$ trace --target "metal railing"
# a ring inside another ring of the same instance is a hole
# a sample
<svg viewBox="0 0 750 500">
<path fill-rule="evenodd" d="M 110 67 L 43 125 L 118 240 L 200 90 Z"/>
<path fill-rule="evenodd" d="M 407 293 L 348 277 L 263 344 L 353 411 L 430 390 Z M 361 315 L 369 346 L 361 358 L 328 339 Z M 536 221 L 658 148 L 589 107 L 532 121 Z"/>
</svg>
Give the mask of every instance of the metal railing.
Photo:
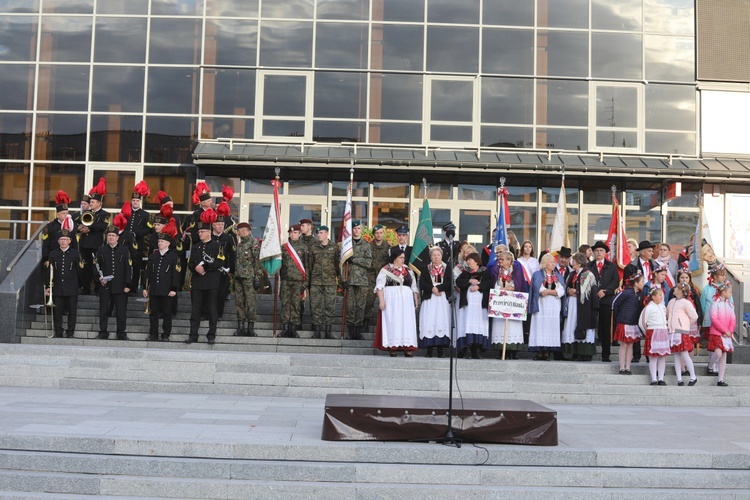
<svg viewBox="0 0 750 500">
<path fill-rule="evenodd" d="M 745 345 L 749 343 L 749 339 L 744 336 L 745 332 L 743 327 L 744 305 L 744 282 L 730 267 L 732 264 L 726 266 L 727 272 L 727 278 L 732 285 L 732 296 L 735 306 L 736 321 L 735 336 L 734 340 L 739 345 Z"/>
<path fill-rule="evenodd" d="M 40 239 L 40 235 L 42 231 L 46 224 L 44 221 L 37 230 L 33 234 L 22 248 L 8 265 L 5 270 L 9 272 L 10 284 L 13 287 L 15 287 L 15 276 L 14 269 L 19 260 L 24 256 L 34 242 Z M 31 224 L 37 221 L 30 221 Z"/>
</svg>

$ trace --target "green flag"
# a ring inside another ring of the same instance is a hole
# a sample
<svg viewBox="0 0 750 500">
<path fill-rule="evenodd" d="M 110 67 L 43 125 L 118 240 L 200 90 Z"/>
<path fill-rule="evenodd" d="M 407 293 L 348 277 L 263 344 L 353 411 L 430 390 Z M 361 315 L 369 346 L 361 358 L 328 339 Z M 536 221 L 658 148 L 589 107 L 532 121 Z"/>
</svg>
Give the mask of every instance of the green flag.
<svg viewBox="0 0 750 500">
<path fill-rule="evenodd" d="M 409 264 L 412 270 L 419 276 L 422 270 L 430 261 L 429 252 L 434 243 L 433 236 L 433 229 L 429 204 L 428 200 L 425 196 L 416 232 Z"/>
</svg>

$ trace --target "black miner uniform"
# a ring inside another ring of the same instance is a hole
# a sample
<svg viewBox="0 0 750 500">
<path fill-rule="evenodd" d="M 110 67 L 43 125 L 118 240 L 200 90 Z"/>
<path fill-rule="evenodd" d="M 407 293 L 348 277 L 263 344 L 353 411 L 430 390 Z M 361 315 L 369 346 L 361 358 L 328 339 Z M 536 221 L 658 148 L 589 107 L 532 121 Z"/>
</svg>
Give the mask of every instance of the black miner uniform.
<svg viewBox="0 0 750 500">
<path fill-rule="evenodd" d="M 214 234 L 212 230 L 212 240 L 216 241 L 219 245 L 220 249 L 218 260 L 219 267 L 223 269 L 220 273 L 220 283 L 218 292 L 217 307 L 217 312 L 219 319 L 223 316 L 225 304 L 229 299 L 230 274 L 234 274 L 236 263 L 236 241 L 233 232 L 224 232 L 219 235 Z"/>
<path fill-rule="evenodd" d="M 97 251 L 105 242 L 105 234 L 111 221 L 111 215 L 103 209 L 93 212 L 93 223 L 88 227 L 89 233 L 80 235 L 79 250 L 84 261 L 84 267 L 80 277 L 80 283 L 84 293 L 87 294 L 90 292 L 90 284 L 93 278 L 95 285 L 97 291 L 101 286 L 98 275 L 95 271 L 94 266 L 94 261 Z"/>
<path fill-rule="evenodd" d="M 53 284 L 52 297 L 54 306 L 53 313 L 55 337 L 63 337 L 63 331 L 62 319 L 64 310 L 68 312 L 67 329 L 65 333 L 66 337 L 72 337 L 76 326 L 79 289 L 80 256 L 78 251 L 70 247 L 64 253 L 59 247 L 50 252 L 48 261 L 53 268 Z M 49 271 L 47 268 L 43 281 L 48 284 L 49 276 Z"/>
<path fill-rule="evenodd" d="M 133 261 L 133 269 L 132 292 L 137 291 L 140 281 L 140 276 L 143 265 L 143 258 L 148 257 L 147 250 L 146 238 L 152 230 L 152 226 L 149 221 L 149 213 L 142 208 L 137 210 L 132 210 L 132 214 L 125 229 L 133 233 L 135 241 L 135 246 L 132 253 Z"/>
<path fill-rule="evenodd" d="M 209 343 L 214 343 L 216 334 L 218 316 L 217 309 L 218 292 L 220 283 L 220 277 L 219 268 L 225 264 L 218 259 L 219 245 L 216 241 L 210 240 L 206 243 L 199 240 L 193 242 L 188 266 L 191 272 L 191 303 L 190 334 L 186 343 L 197 342 L 202 310 L 205 308 L 208 316 L 209 328 L 206 336 Z M 201 275 L 194 270 L 202 262 L 206 274 Z"/>
<path fill-rule="evenodd" d="M 171 333 L 174 310 L 173 304 L 177 299 L 176 295 L 169 298 L 169 293 L 178 291 L 180 280 L 180 259 L 178 253 L 170 248 L 162 255 L 157 248 L 156 252 L 151 253 L 146 267 L 145 288 L 148 292 L 150 319 L 149 341 L 158 341 L 158 325 L 159 315 L 163 317 L 163 331 L 161 341 L 168 341 Z"/>
<path fill-rule="evenodd" d="M 51 251 L 59 248 L 58 239 L 62 230 L 60 221 L 56 218 L 46 225 L 42 233 L 42 263 L 47 262 Z M 76 235 L 77 232 L 74 223 L 74 228 L 68 231 L 68 235 L 71 239 L 70 248 L 78 249 L 78 245 Z"/>
<path fill-rule="evenodd" d="M 116 311 L 117 328 L 116 335 L 119 340 L 128 340 L 126 333 L 127 295 L 123 289 L 132 287 L 132 265 L 128 248 L 118 244 L 114 248 L 108 245 L 101 246 L 96 254 L 96 260 L 98 264 L 97 277 L 100 269 L 102 276 L 112 276 L 113 278 L 100 287 L 99 293 L 100 305 L 99 311 L 100 325 L 98 339 L 105 339 L 109 338 L 108 329 L 108 320 L 112 302 Z"/>
</svg>

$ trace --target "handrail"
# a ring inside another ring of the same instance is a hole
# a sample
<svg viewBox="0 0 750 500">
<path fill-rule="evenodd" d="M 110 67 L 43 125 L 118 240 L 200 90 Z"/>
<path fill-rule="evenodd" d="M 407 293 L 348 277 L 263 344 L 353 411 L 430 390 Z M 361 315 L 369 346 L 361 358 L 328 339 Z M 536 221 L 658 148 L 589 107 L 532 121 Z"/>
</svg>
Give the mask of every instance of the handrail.
<svg viewBox="0 0 750 500">
<path fill-rule="evenodd" d="M 25 253 L 31 245 L 37 238 L 45 226 L 46 225 L 41 225 L 28 240 L 21 250 L 14 258 L 9 264 L 6 269 L 7 272 L 11 272 L 16 264 Z"/>
<path fill-rule="evenodd" d="M 732 283 L 732 293 L 735 306 L 736 322 L 735 334 L 736 336 L 735 340 L 738 345 L 742 345 L 744 341 L 742 333 L 743 329 L 744 294 L 744 283 L 740 277 L 732 271 L 728 264 L 726 267 L 728 277 Z"/>
</svg>

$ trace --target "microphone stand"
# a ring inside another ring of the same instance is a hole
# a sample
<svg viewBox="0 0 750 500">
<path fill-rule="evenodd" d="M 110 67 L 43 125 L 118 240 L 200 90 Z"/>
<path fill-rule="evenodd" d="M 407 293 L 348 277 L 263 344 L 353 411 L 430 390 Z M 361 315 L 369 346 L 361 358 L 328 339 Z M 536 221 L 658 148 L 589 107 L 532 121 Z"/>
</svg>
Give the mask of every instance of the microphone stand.
<svg viewBox="0 0 750 500">
<path fill-rule="evenodd" d="M 453 401 L 454 356 L 455 350 L 456 334 L 455 330 L 456 324 L 456 312 L 454 306 L 456 299 L 455 290 L 452 289 L 449 303 L 451 310 L 451 326 L 450 330 L 451 340 L 449 351 L 449 396 L 447 418 L 448 416 L 448 427 L 445 435 L 440 442 L 444 444 L 452 445 L 458 448 L 461 448 L 461 439 L 456 439 L 452 431 Z M 453 266 L 451 274 L 451 280 L 453 281 L 453 270 L 455 269 L 454 260 L 454 254 L 453 235 L 449 235 L 450 258 L 449 261 L 451 266 Z M 451 287 L 453 287 L 453 283 L 451 283 Z"/>
</svg>

